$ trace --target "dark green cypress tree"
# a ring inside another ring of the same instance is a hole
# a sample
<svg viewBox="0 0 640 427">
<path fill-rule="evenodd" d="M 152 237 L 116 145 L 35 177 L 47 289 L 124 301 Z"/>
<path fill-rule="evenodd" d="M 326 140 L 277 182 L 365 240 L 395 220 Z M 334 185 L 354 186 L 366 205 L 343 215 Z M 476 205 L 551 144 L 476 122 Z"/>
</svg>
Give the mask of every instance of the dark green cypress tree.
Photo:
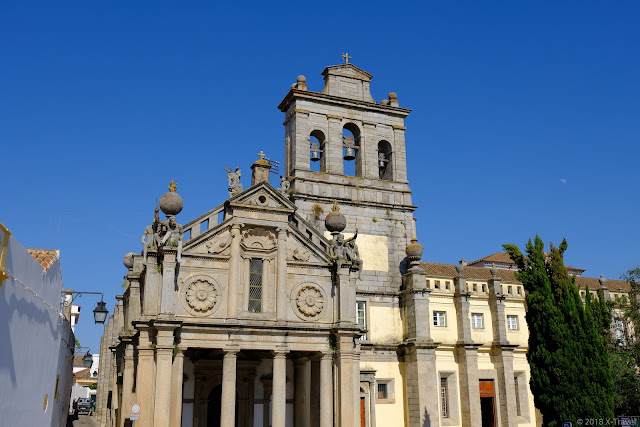
<svg viewBox="0 0 640 427">
<path fill-rule="evenodd" d="M 526 317 L 529 330 L 529 350 L 527 356 L 531 371 L 530 385 L 536 407 L 542 412 L 544 425 L 555 427 L 566 421 L 576 423 L 579 418 L 613 418 L 612 384 L 605 338 L 603 334 L 605 309 L 603 298 L 594 303 L 588 296 L 587 308 L 583 305 L 574 277 L 569 275 L 562 259 L 567 246 L 565 239 L 557 249 L 551 245 L 551 252 L 547 258 L 544 252 L 544 242 L 536 235 L 535 243 L 527 242 L 527 258 L 522 254 L 517 246 L 511 244 L 503 246 L 519 267 L 518 279 L 522 282 L 526 290 L 527 312 Z"/>
</svg>

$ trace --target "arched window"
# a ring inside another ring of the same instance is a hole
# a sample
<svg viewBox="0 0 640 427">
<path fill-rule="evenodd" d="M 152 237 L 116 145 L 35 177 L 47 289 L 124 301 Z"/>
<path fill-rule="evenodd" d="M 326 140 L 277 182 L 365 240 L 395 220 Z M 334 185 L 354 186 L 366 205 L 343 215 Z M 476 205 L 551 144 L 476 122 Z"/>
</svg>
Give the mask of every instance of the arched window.
<svg viewBox="0 0 640 427">
<path fill-rule="evenodd" d="M 343 128 L 343 174 L 349 176 L 362 176 L 362 162 L 360 148 L 360 130 L 355 124 L 347 123 Z"/>
<path fill-rule="evenodd" d="M 310 135 L 310 170 L 318 172 L 321 171 L 323 172 L 326 171 L 326 158 L 324 154 L 325 150 L 325 138 L 324 133 L 318 130 L 314 130 Z"/>
<path fill-rule="evenodd" d="M 389 142 L 384 140 L 379 142 L 378 147 L 378 158 L 379 178 L 385 180 L 393 180 L 392 148 Z"/>
</svg>

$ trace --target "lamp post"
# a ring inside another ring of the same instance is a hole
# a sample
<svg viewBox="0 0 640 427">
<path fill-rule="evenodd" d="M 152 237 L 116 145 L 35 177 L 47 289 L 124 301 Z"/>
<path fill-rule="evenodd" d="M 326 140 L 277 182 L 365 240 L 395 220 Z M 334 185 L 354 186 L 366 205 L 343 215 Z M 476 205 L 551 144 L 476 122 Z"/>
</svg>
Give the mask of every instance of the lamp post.
<svg viewBox="0 0 640 427">
<path fill-rule="evenodd" d="M 101 300 L 97 303 L 96 307 L 93 311 L 94 315 L 94 320 L 95 324 L 104 324 L 106 320 L 108 313 L 108 309 L 106 308 L 106 304 L 103 300 L 103 293 L 99 292 L 72 292 L 75 296 L 72 297 L 71 302 L 65 299 L 63 305 L 67 307 L 78 297 L 82 296 L 84 294 L 97 294 L 101 295 Z M 64 298 L 64 292 L 63 295 Z"/>
</svg>

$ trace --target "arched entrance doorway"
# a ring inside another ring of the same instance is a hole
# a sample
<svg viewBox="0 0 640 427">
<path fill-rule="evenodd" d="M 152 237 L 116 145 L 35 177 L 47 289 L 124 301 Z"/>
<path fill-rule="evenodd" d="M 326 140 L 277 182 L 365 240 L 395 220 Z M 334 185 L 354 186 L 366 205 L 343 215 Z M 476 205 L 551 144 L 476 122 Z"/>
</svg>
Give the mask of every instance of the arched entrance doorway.
<svg viewBox="0 0 640 427">
<path fill-rule="evenodd" d="M 222 389 L 222 385 L 218 385 L 213 388 L 209 394 L 208 398 L 207 415 L 207 427 L 220 427 L 221 413 L 221 405 Z M 235 421 L 235 426 L 238 427 L 239 423 L 238 416 L 238 397 L 236 393 Z"/>
</svg>

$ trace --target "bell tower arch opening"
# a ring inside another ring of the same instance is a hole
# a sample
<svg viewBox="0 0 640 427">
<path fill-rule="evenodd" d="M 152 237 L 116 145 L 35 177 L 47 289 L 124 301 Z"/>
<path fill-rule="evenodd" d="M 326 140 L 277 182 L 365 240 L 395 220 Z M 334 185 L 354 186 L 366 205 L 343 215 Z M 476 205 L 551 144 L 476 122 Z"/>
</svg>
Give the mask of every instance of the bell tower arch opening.
<svg viewBox="0 0 640 427">
<path fill-rule="evenodd" d="M 310 137 L 310 171 L 317 172 L 326 172 L 326 156 L 324 155 L 325 151 L 325 136 L 323 132 L 317 129 L 311 132 Z"/>
<path fill-rule="evenodd" d="M 390 142 L 383 140 L 378 143 L 378 162 L 379 178 L 383 180 L 393 180 L 393 171 L 392 152 L 392 148 Z"/>
<path fill-rule="evenodd" d="M 347 176 L 361 177 L 363 173 L 362 160 L 362 152 L 360 144 L 360 130 L 356 124 L 348 123 L 343 126 L 342 133 L 342 141 L 343 147 L 342 151 L 343 157 L 343 174 Z"/>
</svg>

